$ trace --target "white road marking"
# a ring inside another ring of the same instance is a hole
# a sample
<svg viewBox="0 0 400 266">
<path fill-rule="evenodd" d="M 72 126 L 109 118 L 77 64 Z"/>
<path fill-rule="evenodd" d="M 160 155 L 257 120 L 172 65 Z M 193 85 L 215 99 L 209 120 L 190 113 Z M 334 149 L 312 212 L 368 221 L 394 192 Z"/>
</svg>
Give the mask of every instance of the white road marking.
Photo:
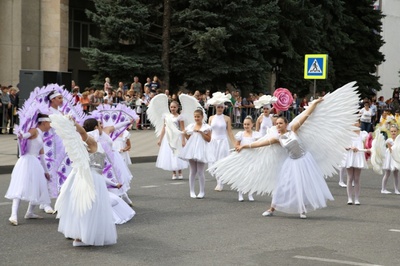
<svg viewBox="0 0 400 266">
<path fill-rule="evenodd" d="M 186 184 L 183 182 L 173 182 L 175 183 L 164 184 L 167 185 L 177 185 Z"/>
<path fill-rule="evenodd" d="M 314 257 L 310 257 L 297 255 L 293 258 L 308 260 L 325 262 L 338 263 L 336 264 L 346 265 L 365 266 L 383 266 L 381 265 L 365 263 L 361 263 L 349 261 L 341 260 L 329 259 Z"/>
<path fill-rule="evenodd" d="M 10 205 L 13 203 L 11 202 L 0 202 L 0 206 L 6 205 Z"/>
<path fill-rule="evenodd" d="M 398 229 L 391 229 L 388 231 L 395 232 L 400 232 L 400 230 Z"/>
<path fill-rule="evenodd" d="M 155 188 L 159 186 L 154 185 L 149 185 L 147 186 L 141 186 L 141 188 Z"/>
</svg>

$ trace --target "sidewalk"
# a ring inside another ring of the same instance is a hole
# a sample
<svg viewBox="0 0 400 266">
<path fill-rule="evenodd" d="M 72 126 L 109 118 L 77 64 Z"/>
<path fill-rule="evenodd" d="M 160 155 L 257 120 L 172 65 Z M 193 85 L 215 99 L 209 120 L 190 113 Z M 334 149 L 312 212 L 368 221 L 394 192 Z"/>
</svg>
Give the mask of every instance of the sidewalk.
<svg viewBox="0 0 400 266">
<path fill-rule="evenodd" d="M 155 162 L 156 160 L 159 148 L 157 144 L 157 138 L 155 135 L 154 130 L 130 130 L 131 138 L 130 138 L 132 147 L 130 153 L 132 163 L 138 163 Z M 15 164 L 18 159 L 17 154 L 17 140 L 15 135 L 0 135 L 0 174 L 11 173 L 13 168 Z M 234 135 L 241 129 L 233 129 Z"/>
</svg>

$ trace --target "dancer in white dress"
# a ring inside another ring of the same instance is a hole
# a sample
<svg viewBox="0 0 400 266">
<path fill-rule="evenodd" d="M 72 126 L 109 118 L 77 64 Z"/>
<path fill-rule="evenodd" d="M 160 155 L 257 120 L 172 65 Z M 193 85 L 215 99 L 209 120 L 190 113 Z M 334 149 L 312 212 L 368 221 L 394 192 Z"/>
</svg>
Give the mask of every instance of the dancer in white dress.
<svg viewBox="0 0 400 266">
<path fill-rule="evenodd" d="M 207 124 L 203 123 L 204 111 L 201 109 L 199 109 L 194 112 L 194 117 L 195 123 L 189 124 L 184 131 L 184 135 L 188 140 L 185 146 L 182 150 L 179 156 L 181 158 L 189 161 L 189 165 L 190 171 L 189 177 L 190 197 L 195 198 L 201 199 L 205 197 L 205 167 L 206 163 L 215 161 L 214 153 L 213 152 L 212 147 L 209 143 L 211 139 L 211 127 Z M 197 174 L 199 181 L 199 194 L 196 196 L 194 189 L 195 187 L 195 178 Z"/>
<path fill-rule="evenodd" d="M 301 218 L 306 218 L 306 213 L 315 209 L 326 207 L 327 200 L 334 200 L 324 179 L 333 175 L 343 158 L 343 154 L 354 133 L 354 123 L 357 119 L 357 110 L 358 96 L 356 92 L 357 87 L 353 87 L 356 82 L 352 82 L 316 100 L 304 111 L 295 118 L 289 125 L 284 117 L 277 118 L 276 125 L 277 130 L 269 130 L 266 136 L 255 142 L 237 147 L 240 153 L 234 152 L 227 157 L 217 162 L 208 170 L 216 175 L 225 183 L 230 184 L 232 188 L 245 193 L 273 194 L 271 207 L 262 216 L 271 216 L 276 209 L 288 213 L 299 213 Z M 327 132 L 320 124 L 324 124 L 333 130 Z M 336 99 L 342 99 L 339 103 Z"/>
<path fill-rule="evenodd" d="M 113 150 L 119 151 L 124 161 L 128 166 L 132 164 L 129 152 L 131 148 L 131 143 L 130 139 L 131 133 L 130 135 L 129 131 L 126 130 L 116 138 L 113 143 Z"/>
<path fill-rule="evenodd" d="M 400 194 L 399 189 L 399 177 L 398 179 L 399 169 L 395 167 L 398 165 L 394 161 L 392 157 L 392 147 L 394 144 L 394 140 L 397 138 L 398 134 L 398 128 L 396 124 L 392 124 L 390 127 L 390 136 L 391 137 L 386 140 L 386 149 L 384 161 L 382 167 L 384 171 L 384 175 L 382 179 L 382 184 L 381 193 L 384 194 L 391 194 L 391 192 L 386 189 L 387 182 L 389 177 L 390 177 L 391 173 L 393 173 L 394 183 L 394 190 L 395 194 Z"/>
<path fill-rule="evenodd" d="M 207 103 L 216 107 L 216 114 L 210 117 L 208 123 L 211 127 L 212 130 L 211 141 L 210 143 L 215 154 L 215 161 L 208 164 L 210 168 L 214 162 L 224 158 L 229 155 L 230 146 L 228 141 L 230 140 L 233 147 L 236 141 L 233 134 L 232 130 L 231 121 L 230 117 L 223 114 L 225 107 L 224 102 L 230 102 L 230 99 L 224 94 L 217 92 L 213 93 L 213 97 Z M 216 191 L 223 191 L 223 184 L 217 177 L 217 184 L 215 188 Z"/>
<path fill-rule="evenodd" d="M 18 209 L 21 200 L 29 201 L 29 206 L 24 219 L 37 219 L 42 217 L 33 213 L 35 206 L 41 204 L 50 204 L 50 199 L 47 187 L 47 182 L 50 178 L 46 165 L 44 157 L 43 142 L 43 132 L 50 130 L 50 120 L 47 115 L 39 114 L 37 127 L 29 129 L 29 131 L 17 137 L 27 139 L 27 148 L 26 153 L 19 158 L 12 172 L 10 184 L 5 197 L 12 200 L 12 212 L 9 220 L 11 224 L 18 225 Z M 40 155 L 40 161 L 38 158 Z"/>
<path fill-rule="evenodd" d="M 270 113 L 271 107 L 270 105 L 264 105 L 263 108 L 263 112 L 258 118 L 256 122 L 256 131 L 260 132 L 261 136 L 265 136 L 267 134 L 267 130 L 273 126 L 272 118 L 273 114 Z"/>
<path fill-rule="evenodd" d="M 171 147 L 168 138 L 165 133 L 166 133 L 166 125 L 164 125 L 157 143 L 160 147 L 156 163 L 156 167 L 168 171 L 172 171 L 172 179 L 183 179 L 182 170 L 188 167 L 188 163 L 185 161 L 179 158 Z M 185 129 L 185 126 L 183 117 L 179 115 L 178 111 L 179 105 L 176 101 L 172 101 L 169 106 L 170 110 L 170 114 L 165 114 L 165 119 L 170 119 L 174 126 L 178 129 L 182 131 Z M 184 139 L 180 133 L 179 136 L 179 140 L 182 144 L 180 145 L 185 146 L 185 137 Z"/>
<path fill-rule="evenodd" d="M 347 190 L 348 200 L 347 204 L 352 206 L 353 202 L 353 192 L 354 194 L 354 205 L 360 205 L 359 197 L 360 193 L 360 180 L 361 170 L 368 168 L 367 162 L 365 156 L 365 152 L 371 152 L 365 148 L 364 142 L 368 136 L 368 132 L 364 131 L 360 131 L 360 122 L 358 122 L 354 125 L 358 128 L 354 131 L 356 134 L 351 141 L 351 145 L 346 148 L 347 152 L 345 160 L 345 167 L 347 171 Z M 354 189 L 353 186 L 353 182 L 354 184 Z"/>
<path fill-rule="evenodd" d="M 50 115 L 52 121 L 52 125 L 63 140 L 68 154 L 73 161 L 72 167 L 74 168 L 63 185 L 55 205 L 57 216 L 60 219 L 58 229 L 67 238 L 74 238 L 73 246 L 86 246 L 90 245 L 99 246 L 115 244 L 117 240 L 117 236 L 110 199 L 105 180 L 102 174 L 105 158 L 104 151 L 99 143 L 85 131 L 85 129 L 75 122 L 76 129 L 75 135 L 70 132 L 73 124 L 67 125 L 68 119 L 60 115 Z M 97 124 L 94 128 L 84 124 L 89 130 L 101 132 L 101 125 Z M 86 143 L 87 150 L 85 154 L 82 140 Z M 96 133 L 92 135 L 100 135 Z"/>
<path fill-rule="evenodd" d="M 253 121 L 251 116 L 247 116 L 244 120 L 243 123 L 244 131 L 242 131 L 238 132 L 235 136 L 236 142 L 236 147 L 241 146 L 239 145 L 244 145 L 252 143 L 262 137 L 262 133 L 255 131 L 252 130 L 253 126 Z M 244 201 L 243 194 L 240 190 L 238 193 L 238 201 L 242 202 Z M 254 193 L 249 193 L 248 196 L 248 200 L 250 201 L 254 201 L 253 194 Z"/>
<path fill-rule="evenodd" d="M 306 151 L 297 135 L 298 130 L 319 103 L 324 99 L 319 97 L 306 111 L 304 115 L 295 123 L 291 127 L 291 131 L 287 131 L 288 121 L 283 117 L 277 118 L 276 126 L 279 133 L 279 138 L 269 138 L 262 141 L 237 147 L 238 152 L 244 148 L 253 148 L 271 145 L 278 142 L 288 153 L 289 157 L 283 163 L 273 195 L 271 206 L 267 211 L 263 213 L 263 216 L 272 216 L 275 210 L 281 211 L 287 213 L 300 213 L 300 218 L 305 219 L 307 210 L 308 211 L 326 207 L 326 200 L 334 200 L 324 179 L 323 173 L 311 154 Z"/>
</svg>

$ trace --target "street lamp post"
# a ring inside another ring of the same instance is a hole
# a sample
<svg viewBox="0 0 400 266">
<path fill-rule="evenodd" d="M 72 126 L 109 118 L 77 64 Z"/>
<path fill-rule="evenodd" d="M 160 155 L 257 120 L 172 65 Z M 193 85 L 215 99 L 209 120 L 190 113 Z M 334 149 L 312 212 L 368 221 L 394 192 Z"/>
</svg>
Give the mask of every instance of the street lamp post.
<svg viewBox="0 0 400 266">
<path fill-rule="evenodd" d="M 271 95 L 279 85 L 279 72 L 283 71 L 282 70 L 283 60 L 283 58 L 279 58 L 273 57 L 272 60 L 272 67 L 271 72 L 272 70 L 271 90 Z"/>
</svg>

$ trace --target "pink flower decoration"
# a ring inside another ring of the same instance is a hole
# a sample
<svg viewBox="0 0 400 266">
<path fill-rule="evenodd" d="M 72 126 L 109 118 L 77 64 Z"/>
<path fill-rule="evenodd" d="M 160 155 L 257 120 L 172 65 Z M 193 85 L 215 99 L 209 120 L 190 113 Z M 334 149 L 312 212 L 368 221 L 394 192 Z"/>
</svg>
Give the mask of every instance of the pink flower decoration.
<svg viewBox="0 0 400 266">
<path fill-rule="evenodd" d="M 284 88 L 279 88 L 277 89 L 276 89 L 273 95 L 277 98 L 277 100 L 273 105 L 274 108 L 279 111 L 286 111 L 291 106 L 293 102 L 293 98 L 291 93 L 288 89 Z"/>
</svg>

